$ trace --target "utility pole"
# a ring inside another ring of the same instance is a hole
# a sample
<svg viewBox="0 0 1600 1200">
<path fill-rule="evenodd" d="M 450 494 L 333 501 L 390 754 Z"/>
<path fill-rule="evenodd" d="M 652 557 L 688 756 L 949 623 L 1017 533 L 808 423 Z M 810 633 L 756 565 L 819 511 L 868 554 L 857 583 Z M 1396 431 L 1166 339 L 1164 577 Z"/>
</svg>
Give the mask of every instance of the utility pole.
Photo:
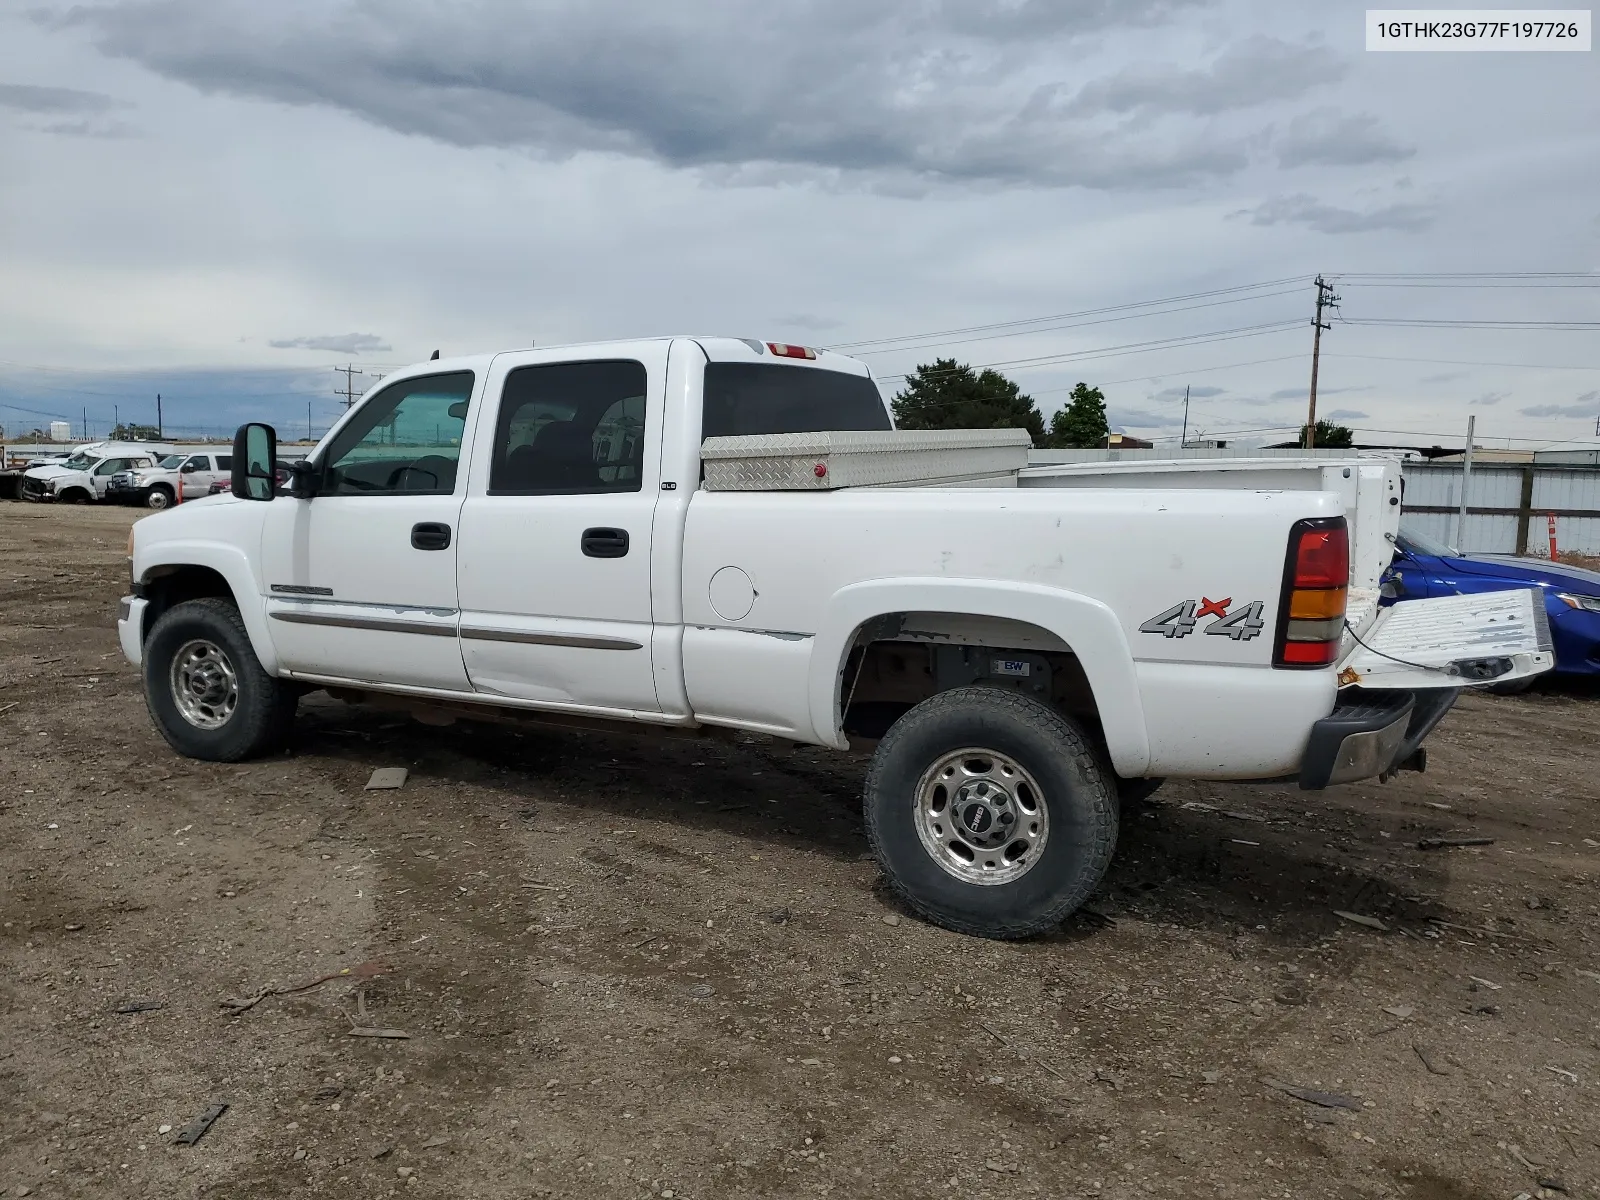
<svg viewBox="0 0 1600 1200">
<path fill-rule="evenodd" d="M 332 369 L 337 373 L 345 374 L 345 385 L 343 390 L 336 388 L 334 394 L 344 397 L 346 409 L 351 407 L 355 398 L 360 394 L 353 390 L 353 375 L 366 373 L 361 370 L 353 367 L 353 363 L 342 368 L 338 367 Z"/>
<path fill-rule="evenodd" d="M 89 438 L 87 415 L 86 405 L 83 410 L 82 417 L 83 436 L 86 442 Z"/>
<path fill-rule="evenodd" d="M 312 403 L 308 398 L 307 405 L 307 441 L 312 440 Z"/>
<path fill-rule="evenodd" d="M 1308 417 L 1304 441 L 1306 449 L 1315 449 L 1317 383 L 1320 351 L 1320 333 L 1326 329 L 1331 329 L 1331 325 L 1324 323 L 1322 318 L 1325 308 L 1336 307 L 1340 298 L 1333 294 L 1332 286 L 1319 274 L 1314 282 L 1317 290 L 1314 324 L 1313 358 L 1309 396 Z"/>
<path fill-rule="evenodd" d="M 1455 543 L 1456 549 L 1460 550 L 1463 542 L 1468 510 L 1468 501 L 1467 497 L 1473 454 L 1475 415 L 1469 415 L 1461 479 L 1461 491 Z"/>
<path fill-rule="evenodd" d="M 119 406 L 115 404 L 113 405 L 114 417 L 114 421 L 113 436 L 115 436 L 116 429 L 120 428 L 120 421 Z"/>
<path fill-rule="evenodd" d="M 164 429 L 162 409 L 162 398 L 159 392 L 156 397 L 158 425 L 158 441 L 164 440 Z"/>
<path fill-rule="evenodd" d="M 1190 386 L 1186 383 L 1185 392 L 1185 402 L 1183 424 L 1183 431 L 1180 443 L 1180 449 L 1187 447 L 1187 428 L 1189 412 L 1190 390 Z"/>
</svg>

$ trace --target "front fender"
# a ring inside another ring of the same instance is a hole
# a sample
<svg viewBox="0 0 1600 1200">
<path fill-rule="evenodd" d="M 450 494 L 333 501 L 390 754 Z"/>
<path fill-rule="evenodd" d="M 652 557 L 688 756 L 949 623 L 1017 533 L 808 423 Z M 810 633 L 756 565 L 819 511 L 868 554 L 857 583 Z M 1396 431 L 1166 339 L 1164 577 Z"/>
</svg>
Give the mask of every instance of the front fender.
<svg viewBox="0 0 1600 1200">
<path fill-rule="evenodd" d="M 932 612 L 1002 618 L 1029 623 L 1056 635 L 1076 653 L 1093 692 L 1112 762 L 1120 776 L 1140 777 L 1150 762 L 1149 740 L 1132 655 L 1119 620 L 1106 604 L 1080 593 L 1037 585 L 942 578 L 904 578 L 860 583 L 841 589 L 825 605 L 813 648 L 808 678 L 809 710 L 816 733 L 824 743 L 843 749 L 848 744 L 841 728 L 838 701 L 840 675 L 859 628 L 873 618 L 898 612 Z"/>
<path fill-rule="evenodd" d="M 201 567 L 216 571 L 228 584 L 258 659 L 269 674 L 277 675 L 279 666 L 265 615 L 261 587 L 252 570 L 249 557 L 243 549 L 233 545 L 205 540 L 163 539 L 144 553 L 136 555 L 136 579 L 143 584 L 162 574 L 164 568 Z"/>
</svg>

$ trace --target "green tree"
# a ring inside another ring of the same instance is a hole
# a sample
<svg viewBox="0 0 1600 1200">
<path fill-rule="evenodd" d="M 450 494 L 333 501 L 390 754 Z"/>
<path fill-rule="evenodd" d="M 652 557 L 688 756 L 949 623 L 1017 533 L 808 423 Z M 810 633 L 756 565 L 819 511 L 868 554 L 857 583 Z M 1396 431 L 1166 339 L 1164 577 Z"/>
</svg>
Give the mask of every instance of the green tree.
<svg viewBox="0 0 1600 1200">
<path fill-rule="evenodd" d="M 160 434 L 155 426 L 128 423 L 115 426 L 110 435 L 110 440 L 115 441 L 137 442 L 156 441 L 160 440 Z"/>
<path fill-rule="evenodd" d="M 1109 432 L 1103 391 L 1097 387 L 1091 388 L 1081 381 L 1072 389 L 1067 405 L 1053 415 L 1045 445 L 1051 448 L 1093 448 L 1103 444 Z"/>
<path fill-rule="evenodd" d="M 971 367 L 949 359 L 939 359 L 930 364 L 919 365 L 892 402 L 897 425 L 901 429 L 961 429 L 1026 428 L 1036 446 L 1042 442 L 1044 434 L 1043 421 L 1032 397 L 1021 392 L 1017 384 L 990 368 L 976 373 Z"/>
<path fill-rule="evenodd" d="M 1316 422 L 1314 444 L 1315 448 L 1346 449 L 1353 447 L 1353 431 L 1349 428 L 1324 419 Z M 1306 445 L 1306 427 L 1302 425 L 1299 437 L 1299 444 L 1303 449 Z"/>
</svg>

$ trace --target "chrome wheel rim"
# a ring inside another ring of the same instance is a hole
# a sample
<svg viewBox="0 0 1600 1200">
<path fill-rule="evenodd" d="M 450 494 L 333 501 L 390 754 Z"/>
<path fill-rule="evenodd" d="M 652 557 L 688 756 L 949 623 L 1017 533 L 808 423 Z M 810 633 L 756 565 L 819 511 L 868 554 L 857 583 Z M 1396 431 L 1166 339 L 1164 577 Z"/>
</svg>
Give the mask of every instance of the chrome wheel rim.
<svg viewBox="0 0 1600 1200">
<path fill-rule="evenodd" d="M 915 800 L 915 825 L 924 848 L 943 870 L 963 882 L 981 885 L 1007 884 L 1021 878 L 1039 862 L 1048 837 L 1048 812 L 1042 791 L 1032 776 L 1011 757 L 985 748 L 965 748 L 941 756 L 919 779 Z"/>
<path fill-rule="evenodd" d="M 147 495 L 146 502 L 147 507 L 153 510 L 163 510 L 171 504 L 171 499 L 163 489 L 154 489 Z"/>
<path fill-rule="evenodd" d="M 177 709 L 186 721 L 197 728 L 209 730 L 220 728 L 230 720 L 237 706 L 239 693 L 236 672 L 225 654 L 214 642 L 198 639 L 185 643 L 174 656 L 170 673 L 171 691 Z"/>
</svg>

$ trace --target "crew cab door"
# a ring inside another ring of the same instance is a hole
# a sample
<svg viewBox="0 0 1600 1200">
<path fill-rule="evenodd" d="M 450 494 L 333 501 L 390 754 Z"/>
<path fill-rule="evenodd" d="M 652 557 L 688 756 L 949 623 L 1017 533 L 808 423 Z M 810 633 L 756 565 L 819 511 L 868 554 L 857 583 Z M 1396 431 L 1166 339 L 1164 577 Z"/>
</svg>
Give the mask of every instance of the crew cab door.
<svg viewBox="0 0 1600 1200">
<path fill-rule="evenodd" d="M 93 466 L 91 476 L 91 485 L 96 499 L 105 499 L 111 479 L 116 473 L 138 466 L 149 466 L 151 461 L 147 458 L 108 458 L 99 461 Z"/>
<path fill-rule="evenodd" d="M 182 489 L 182 499 L 187 500 L 207 496 L 214 481 L 228 477 L 231 471 L 231 455 L 196 454 L 189 456 L 181 466 L 177 486 Z"/>
<path fill-rule="evenodd" d="M 667 342 L 610 347 L 604 359 L 572 362 L 570 352 L 533 351 L 496 356 L 486 386 L 482 417 L 475 436 L 474 470 L 462 510 L 459 567 L 462 651 L 472 686 L 480 693 L 540 702 L 555 708 L 622 714 L 660 713 L 652 671 L 651 530 L 659 483 Z"/>
<path fill-rule="evenodd" d="M 474 419 L 474 372 L 454 371 L 395 380 L 371 396 L 317 453 L 318 493 L 309 499 L 279 495 L 269 504 L 263 530 L 262 561 L 269 624 L 280 661 L 291 674 L 469 692 L 457 638 L 457 525 L 466 483 L 459 459 Z"/>
</svg>

